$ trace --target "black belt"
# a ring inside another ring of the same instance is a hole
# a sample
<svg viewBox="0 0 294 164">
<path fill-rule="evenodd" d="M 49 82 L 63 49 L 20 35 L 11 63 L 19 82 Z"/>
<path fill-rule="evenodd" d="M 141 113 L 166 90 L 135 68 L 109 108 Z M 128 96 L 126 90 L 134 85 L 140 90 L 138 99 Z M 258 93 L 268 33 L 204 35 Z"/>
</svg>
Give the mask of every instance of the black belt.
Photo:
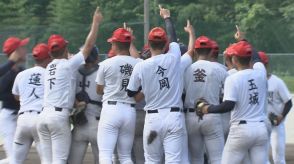
<svg viewBox="0 0 294 164">
<path fill-rule="evenodd" d="M 184 113 L 191 112 L 191 113 L 196 111 L 195 110 L 194 108 L 185 108 L 184 111 Z"/>
<path fill-rule="evenodd" d="M 102 102 L 91 100 L 89 100 L 89 103 L 92 104 L 102 107 Z"/>
<path fill-rule="evenodd" d="M 119 102 L 115 101 L 108 101 L 108 104 L 111 105 L 115 105 Z M 128 104 L 132 107 L 135 107 L 135 104 Z M 125 104 L 127 104 L 126 102 Z"/>
<path fill-rule="evenodd" d="M 240 119 L 239 124 L 247 124 L 247 121 L 245 120 L 241 120 Z M 264 121 L 260 121 L 258 122 L 262 122 Z"/>
<path fill-rule="evenodd" d="M 55 109 L 55 111 L 58 111 L 60 112 L 64 109 L 59 107 L 54 107 Z"/>
<path fill-rule="evenodd" d="M 171 109 L 170 107 L 170 112 L 179 112 L 182 110 L 180 108 L 176 107 L 172 107 Z M 147 110 L 147 113 L 150 114 L 154 113 L 158 113 L 158 110 Z"/>
<path fill-rule="evenodd" d="M 42 113 L 41 112 L 30 110 L 28 111 L 21 112 L 17 115 L 21 115 L 27 112 L 32 113 L 32 112 L 36 112 L 38 114 Z"/>
</svg>

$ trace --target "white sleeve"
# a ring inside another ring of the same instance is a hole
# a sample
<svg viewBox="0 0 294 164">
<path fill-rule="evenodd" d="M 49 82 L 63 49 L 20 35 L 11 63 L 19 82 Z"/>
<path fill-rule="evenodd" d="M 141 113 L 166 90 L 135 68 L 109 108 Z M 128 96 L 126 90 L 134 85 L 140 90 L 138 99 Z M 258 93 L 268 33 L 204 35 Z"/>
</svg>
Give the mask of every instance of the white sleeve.
<svg viewBox="0 0 294 164">
<path fill-rule="evenodd" d="M 136 64 L 130 78 L 129 83 L 127 89 L 131 91 L 138 91 L 138 90 L 141 85 L 140 69 L 140 63 L 139 63 L 137 64 Z"/>
<path fill-rule="evenodd" d="M 181 56 L 181 54 L 180 47 L 178 43 L 174 42 L 173 42 L 169 44 L 169 51 L 166 53 L 174 56 L 176 56 L 179 60 Z"/>
<path fill-rule="evenodd" d="M 260 70 L 258 71 L 262 72 L 263 75 L 266 76 L 267 72 L 265 67 L 263 63 L 259 62 L 257 62 L 253 65 L 253 69 L 256 70 Z"/>
<path fill-rule="evenodd" d="M 16 77 L 14 81 L 13 87 L 12 90 L 12 94 L 15 95 L 19 96 L 20 95 L 19 86 L 19 82 L 21 74 L 20 72 Z"/>
<path fill-rule="evenodd" d="M 187 67 L 191 65 L 193 61 L 192 60 L 191 56 L 186 53 L 181 57 L 181 64 L 180 65 L 182 73 L 184 73 Z"/>
<path fill-rule="evenodd" d="M 237 92 L 236 81 L 235 83 L 231 77 L 233 76 L 229 76 L 225 81 L 224 90 L 224 96 L 223 101 L 229 100 L 227 101 L 232 101 L 236 102 L 238 98 L 237 96 Z"/>
<path fill-rule="evenodd" d="M 97 72 L 97 76 L 95 82 L 96 80 L 97 85 L 105 85 L 105 74 L 104 69 L 105 65 L 103 61 L 102 63 L 99 64 L 99 67 Z"/>
<path fill-rule="evenodd" d="M 281 98 L 284 104 L 285 103 L 286 103 L 292 98 L 290 93 L 285 83 L 280 79 L 279 78 L 278 85 L 278 93 Z"/>
<path fill-rule="evenodd" d="M 68 60 L 68 62 L 70 69 L 74 70 L 78 70 L 79 66 L 83 64 L 85 61 L 84 54 L 83 56 L 82 51 L 79 52 L 79 53 L 75 55 L 71 58 Z"/>
</svg>

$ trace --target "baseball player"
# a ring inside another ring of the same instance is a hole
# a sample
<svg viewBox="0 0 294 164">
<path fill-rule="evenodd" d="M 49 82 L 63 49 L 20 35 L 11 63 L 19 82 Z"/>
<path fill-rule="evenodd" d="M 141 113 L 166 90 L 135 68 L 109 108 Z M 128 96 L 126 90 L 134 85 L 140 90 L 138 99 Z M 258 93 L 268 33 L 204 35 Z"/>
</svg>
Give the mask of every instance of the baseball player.
<svg viewBox="0 0 294 164">
<path fill-rule="evenodd" d="M 48 64 L 51 60 L 49 54 L 49 50 L 47 44 L 41 43 L 34 47 L 32 54 L 35 61 L 35 67 L 25 70 L 19 73 L 16 77 L 13 87 L 12 92 L 17 100 L 20 101 L 20 109 L 18 113 L 17 125 L 15 134 L 14 139 L 13 150 L 13 154 L 10 163 L 13 164 L 23 164 L 26 158 L 33 141 L 35 142 L 38 153 L 40 157 L 42 157 L 40 148 L 40 144 L 38 135 L 37 130 L 37 119 L 42 110 L 43 99 L 44 93 L 44 79 L 45 69 Z"/>
<path fill-rule="evenodd" d="M 263 52 L 259 52 L 259 55 L 261 59 L 267 70 L 268 93 L 267 110 L 269 117 L 270 120 L 272 124 L 272 129 L 271 133 L 270 142 L 272 149 L 272 154 L 273 160 L 275 164 L 284 164 L 286 163 L 285 158 L 285 121 L 286 117 L 292 106 L 292 97 L 287 87 L 283 81 L 278 77 L 277 76 L 270 73 L 268 68 L 269 66 L 269 60 L 267 55 Z"/>
<path fill-rule="evenodd" d="M 72 116 L 74 123 L 74 128 L 72 131 L 72 140 L 71 149 L 68 162 L 71 164 L 82 164 L 89 143 L 91 144 L 92 152 L 94 156 L 94 160 L 95 164 L 99 164 L 98 151 L 97 138 L 98 122 L 100 118 L 100 114 L 102 106 L 102 95 L 98 95 L 95 90 L 96 90 L 96 86 L 95 81 L 98 69 L 99 68 L 98 63 L 98 48 L 94 47 L 91 52 L 90 56 L 86 59 L 86 63 L 80 66 L 78 70 L 77 78 L 76 99 L 76 106 L 82 105 L 82 111 L 77 111 L 77 113 Z"/>
<path fill-rule="evenodd" d="M 69 120 L 69 116 L 75 100 L 76 78 L 76 72 L 80 66 L 90 54 L 96 41 L 99 24 L 102 22 L 102 15 L 98 7 L 94 14 L 91 29 L 86 40 L 83 48 L 80 52 L 69 59 L 67 59 L 68 53 L 67 45 L 68 43 L 61 35 L 51 35 L 48 41 L 49 52 L 53 59 L 48 65 L 45 72 L 45 80 L 44 87 L 45 85 L 44 98 L 44 107 L 39 117 L 38 125 L 37 126 L 40 139 L 43 158 L 45 164 L 66 164 L 70 150 L 71 140 L 71 134 Z"/>
<path fill-rule="evenodd" d="M 181 55 L 180 49 L 178 44 L 174 42 L 169 44 L 169 51 L 165 54 L 163 54 L 167 43 L 167 36 L 164 30 L 160 27 L 156 27 L 151 30 L 148 36 L 148 42 L 152 56 L 152 57 L 136 65 L 132 74 L 128 87 L 128 95 L 135 98 L 137 102 L 145 97 L 146 105 L 144 109 L 146 113 L 143 136 L 145 163 L 160 163 L 162 159 L 162 155 L 165 154 L 165 163 L 182 163 L 183 144 L 185 135 L 185 127 L 181 105 L 182 83 L 180 79 L 181 75 L 181 71 L 178 67 L 180 63 Z"/>
<path fill-rule="evenodd" d="M 229 133 L 222 157 L 222 164 L 230 163 L 235 164 L 240 163 L 249 151 L 249 157 L 251 162 L 261 164 L 267 162 L 267 151 L 268 133 L 265 121 L 266 121 L 265 110 L 267 85 L 266 80 L 266 71 L 264 66 L 260 61 L 258 54 L 254 52 L 252 46 L 246 41 L 240 41 L 231 48 L 233 56 L 232 60 L 238 71 L 238 72 L 228 77 L 225 82 L 224 91 L 224 102 L 219 105 L 213 105 L 204 100 L 199 100 L 197 103 L 197 114 L 201 116 L 208 113 L 222 113 L 231 111 L 231 124 Z M 250 68 L 250 61 L 253 61 L 253 69 Z"/>
<path fill-rule="evenodd" d="M 3 43 L 3 53 L 7 54 L 8 59 L 6 63 L 2 64 L 0 67 L 0 81 L 1 85 L 0 90 L 0 99 L 2 102 L 2 109 L 0 113 L 0 132 L 4 142 L 4 148 L 6 155 L 6 159 L 1 160 L 0 162 L 4 163 L 8 163 L 11 156 L 12 158 L 13 140 L 14 136 L 16 127 L 16 123 L 17 115 L 19 108 L 19 102 L 15 100 L 14 96 L 11 92 L 16 75 L 24 69 L 23 64 L 25 60 L 26 56 L 26 50 L 25 46 L 29 43 L 29 38 L 24 39 L 22 40 L 16 37 L 10 37 Z"/>
<path fill-rule="evenodd" d="M 188 66 L 192 64 L 193 55 L 195 38 L 195 33 L 193 27 L 190 22 L 191 21 L 187 20 L 187 25 L 184 29 L 189 35 L 189 43 L 188 47 L 189 49 L 188 53 L 187 50 L 186 46 L 182 45 L 183 46 L 180 45 L 181 54 L 183 54 L 181 58 L 180 71 L 181 69 L 181 75 L 180 79 L 183 79 L 184 73 Z M 176 33 L 173 22 L 170 16 L 170 10 L 163 8 L 160 4 L 159 6 L 160 12 L 160 16 L 164 19 L 166 32 L 169 40 L 171 42 L 177 42 L 177 38 Z M 184 139 L 182 146 L 183 146 L 182 161 L 183 164 L 188 164 L 190 163 L 189 159 L 188 142 L 188 137 L 186 131 L 186 125 L 184 130 L 185 134 Z M 184 85 L 184 80 L 182 80 L 181 87 L 181 91 L 183 91 Z M 181 100 L 181 109 L 183 106 L 183 104 Z M 185 119 L 185 115 L 182 115 L 184 120 Z"/>
<path fill-rule="evenodd" d="M 111 164 L 112 162 L 111 157 L 117 144 L 117 151 L 120 163 L 123 164 L 132 164 L 131 153 L 135 132 L 136 115 L 135 106 L 135 100 L 127 96 L 127 92 L 126 91 L 128 83 L 134 67 L 139 60 L 131 56 L 129 51 L 131 42 L 133 38 L 132 34 L 124 28 L 119 28 L 114 31 L 112 37 L 107 40 L 112 44 L 112 48 L 116 56 L 106 60 L 101 63 L 97 74 L 96 84 L 97 83 L 97 94 L 103 94 L 103 105 L 100 120 L 98 127 L 98 136 L 99 158 L 101 164 Z"/>
<path fill-rule="evenodd" d="M 187 111 L 186 118 L 186 123 L 188 134 L 189 148 L 191 156 L 191 163 L 204 163 L 203 153 L 204 155 L 204 148 L 205 146 L 210 162 L 211 163 L 216 164 L 221 162 L 221 158 L 224 145 L 224 137 L 222 127 L 222 122 L 220 114 L 212 114 L 206 115 L 203 119 L 199 117 L 195 117 L 195 113 L 194 106 L 195 100 L 200 98 L 204 98 L 212 104 L 219 105 L 219 97 L 221 90 L 221 85 L 226 77 L 226 73 L 220 72 L 224 69 L 220 69 L 218 65 L 214 63 L 209 61 L 209 58 L 212 52 L 213 52 L 211 40 L 205 36 L 201 36 L 195 40 L 195 50 L 198 56 L 198 60 L 194 63 L 186 70 L 184 78 L 185 80 L 185 86 L 186 96 L 184 106 Z"/>
</svg>

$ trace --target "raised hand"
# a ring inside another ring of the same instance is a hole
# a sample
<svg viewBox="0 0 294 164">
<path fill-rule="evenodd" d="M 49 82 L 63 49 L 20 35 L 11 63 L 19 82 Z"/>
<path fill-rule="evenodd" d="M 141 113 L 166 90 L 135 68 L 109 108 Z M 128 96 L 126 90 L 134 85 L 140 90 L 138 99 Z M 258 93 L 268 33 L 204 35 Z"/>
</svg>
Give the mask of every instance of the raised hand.
<svg viewBox="0 0 294 164">
<path fill-rule="evenodd" d="M 187 20 L 187 24 L 186 27 L 184 27 L 185 32 L 190 33 L 194 33 L 194 29 L 189 20 Z"/>
<path fill-rule="evenodd" d="M 159 6 L 160 12 L 160 16 L 164 19 L 171 17 L 170 16 L 170 10 L 163 8 L 160 4 Z"/>
<path fill-rule="evenodd" d="M 93 22 L 99 23 L 103 20 L 103 16 L 100 10 L 99 6 L 98 6 L 95 11 L 93 18 Z"/>
<path fill-rule="evenodd" d="M 234 36 L 237 41 L 240 41 L 245 39 L 245 33 L 241 31 L 239 27 L 238 26 L 237 24 L 236 27 L 236 32 Z"/>
</svg>

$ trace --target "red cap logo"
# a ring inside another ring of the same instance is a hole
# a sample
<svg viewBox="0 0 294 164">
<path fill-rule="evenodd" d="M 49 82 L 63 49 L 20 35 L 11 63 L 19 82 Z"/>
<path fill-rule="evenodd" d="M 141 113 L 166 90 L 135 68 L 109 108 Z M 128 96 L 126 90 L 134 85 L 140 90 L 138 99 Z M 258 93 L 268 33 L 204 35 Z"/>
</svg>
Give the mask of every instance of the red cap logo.
<svg viewBox="0 0 294 164">
<path fill-rule="evenodd" d="M 261 51 L 258 52 L 260 58 L 261 58 L 262 63 L 267 64 L 268 64 L 269 60 L 269 59 L 265 52 Z"/>
<path fill-rule="evenodd" d="M 7 54 L 8 55 L 9 55 L 14 52 L 17 48 L 27 45 L 29 42 L 29 38 L 26 38 L 22 40 L 16 37 L 10 37 L 4 42 L 3 47 L 3 53 Z"/>
<path fill-rule="evenodd" d="M 165 30 L 160 27 L 156 27 L 154 28 L 149 32 L 148 39 L 150 41 L 167 41 L 167 35 L 165 31 Z"/>
<path fill-rule="evenodd" d="M 232 48 L 231 51 L 233 52 L 231 52 L 233 56 L 244 57 L 250 57 L 252 54 L 252 46 L 246 41 L 240 41 L 240 42 L 233 44 L 231 48 Z"/>
<path fill-rule="evenodd" d="M 211 39 L 205 36 L 201 36 L 196 39 L 194 48 L 198 49 L 199 48 L 212 48 L 212 44 Z"/>
<path fill-rule="evenodd" d="M 61 35 L 54 34 L 50 36 L 48 40 L 48 47 L 50 52 L 58 51 L 59 50 L 65 47 L 66 47 L 66 46 L 68 43 L 69 42 L 65 40 Z"/>
<path fill-rule="evenodd" d="M 114 31 L 112 37 L 107 40 L 109 42 L 130 42 L 134 39 L 133 38 L 130 32 L 123 28 L 118 28 L 118 29 Z"/>
<path fill-rule="evenodd" d="M 41 44 L 37 44 L 33 49 L 32 54 L 35 60 L 40 60 L 45 59 L 50 57 L 49 54 L 49 49 L 47 45 L 43 43 L 39 43 Z"/>
</svg>

